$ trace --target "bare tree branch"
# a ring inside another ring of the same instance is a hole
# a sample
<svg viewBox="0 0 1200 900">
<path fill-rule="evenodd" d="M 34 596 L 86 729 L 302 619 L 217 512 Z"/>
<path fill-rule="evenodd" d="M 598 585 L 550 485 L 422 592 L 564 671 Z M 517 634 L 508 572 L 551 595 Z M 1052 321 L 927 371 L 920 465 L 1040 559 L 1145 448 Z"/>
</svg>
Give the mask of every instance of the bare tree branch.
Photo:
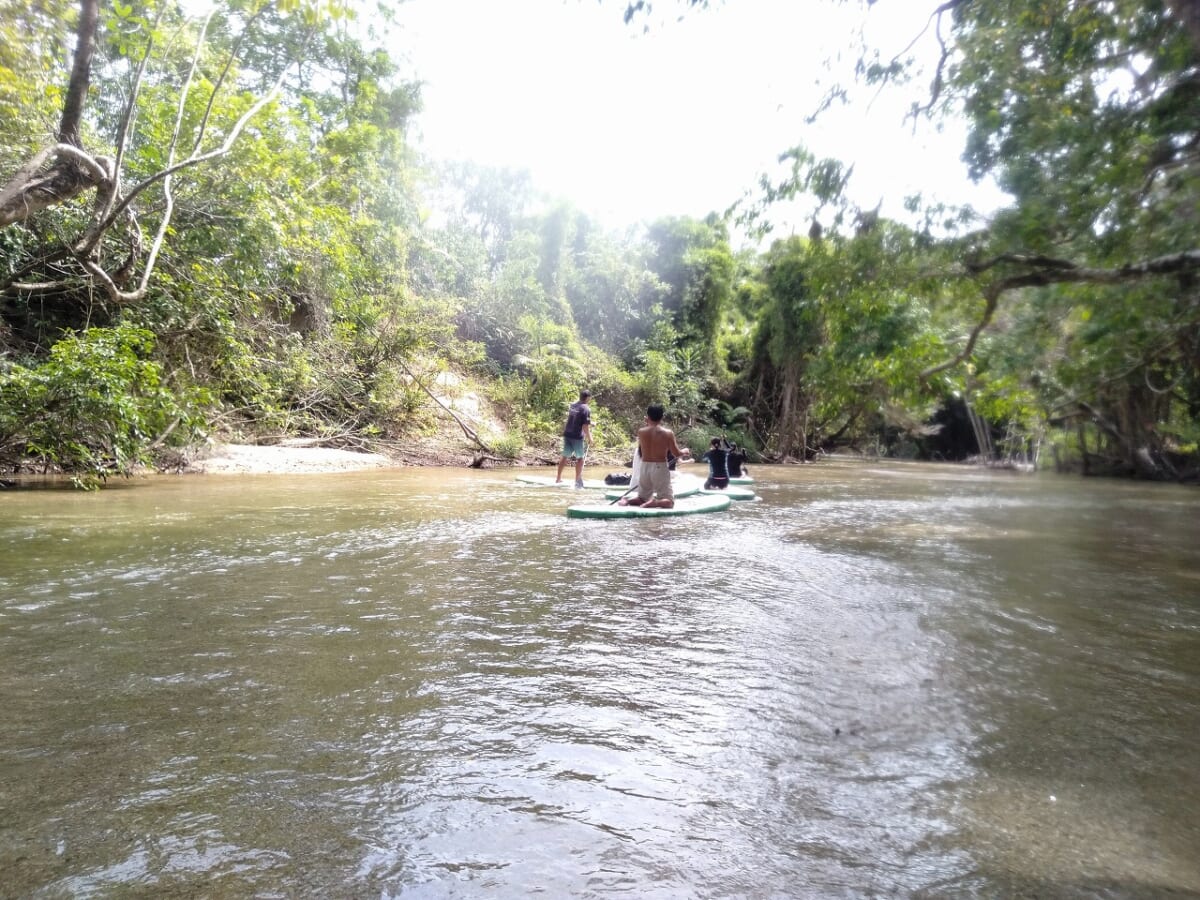
<svg viewBox="0 0 1200 900">
<path fill-rule="evenodd" d="M 249 20 L 230 53 L 205 108 L 191 152 L 183 161 L 174 159 L 182 131 L 187 99 L 191 92 L 213 13 L 207 14 L 200 31 L 186 80 L 181 88 L 175 123 L 167 155 L 167 165 L 123 194 L 122 177 L 123 163 L 135 119 L 140 88 L 154 44 L 148 41 L 134 74 L 132 88 L 118 127 L 115 159 L 91 156 L 78 146 L 78 124 L 86 96 L 100 0 L 81 0 L 79 35 L 58 144 L 43 150 L 26 163 L 0 191 L 0 227 L 26 220 L 35 212 L 62 203 L 93 187 L 99 188 L 92 220 L 82 235 L 62 251 L 29 263 L 0 282 L 0 293 L 32 289 L 42 283 L 20 281 L 51 259 L 74 258 L 86 274 L 98 281 L 113 301 L 125 304 L 143 298 L 170 225 L 174 207 L 171 179 L 174 173 L 227 156 L 252 119 L 278 96 L 288 69 L 282 66 L 273 86 L 247 109 L 227 132 L 218 147 L 201 152 L 216 99 L 236 61 L 247 31 L 272 4 L 263 5 Z M 145 190 L 162 182 L 164 195 L 163 212 L 139 282 L 135 290 L 126 291 L 121 288 L 131 274 L 142 249 L 141 233 L 131 205 Z M 101 241 L 120 219 L 128 219 L 131 237 L 129 254 L 116 272 L 106 272 L 96 253 Z M 54 164 L 42 171 L 49 160 Z"/>
<path fill-rule="evenodd" d="M 7 293 L 11 288 L 19 291 L 40 289 L 35 285 L 27 287 L 30 283 L 22 283 L 21 279 L 42 268 L 50 265 L 71 256 L 70 250 L 65 247 L 60 247 L 50 254 L 33 259 L 12 273 L 0 282 L 0 294 Z"/>
<path fill-rule="evenodd" d="M 10 181 L 0 191 L 0 225 L 10 224 L 3 220 L 3 210 L 23 189 L 46 161 L 56 150 L 56 146 L 51 146 L 43 149 L 19 168 Z"/>
<path fill-rule="evenodd" d="M 58 292 L 66 290 L 64 283 L 59 281 L 33 283 L 29 282 L 14 282 L 9 286 L 22 292 L 37 294 L 41 294 Z"/>
<path fill-rule="evenodd" d="M 144 51 L 136 69 L 128 100 L 122 113 L 117 134 L 113 182 L 110 191 L 106 192 L 97 207 L 94 222 L 103 221 L 111 210 L 114 201 L 120 194 L 124 160 L 130 132 L 136 118 L 137 102 L 144 73 L 154 46 L 153 35 L 163 14 L 161 7 L 155 21 L 155 28 L 151 30 Z"/>
<path fill-rule="evenodd" d="M 174 201 L 171 186 L 171 176 L 167 175 L 163 180 L 164 210 L 144 268 L 139 286 L 128 299 L 131 300 L 140 299 L 146 292 L 173 215 Z M 175 152 L 182 127 L 187 101 L 198 65 L 208 28 L 215 11 L 213 9 L 205 19 L 196 43 L 190 67 L 184 85 L 181 87 L 176 119 L 167 153 L 168 165 L 174 162 Z"/>
<path fill-rule="evenodd" d="M 23 220 L 37 211 L 66 201 L 89 189 L 109 180 L 111 160 L 105 157 L 94 157 L 78 147 L 67 143 L 58 143 L 39 152 L 18 170 L 0 192 L 0 228 Z M 38 171 L 52 156 L 70 161 L 56 164 L 39 176 Z"/>
<path fill-rule="evenodd" d="M 941 95 L 944 85 L 944 72 L 950 56 L 950 49 L 942 34 L 942 16 L 966 2 L 966 0 L 947 0 L 932 13 L 925 27 L 901 54 L 894 57 L 893 62 L 897 62 L 901 56 L 908 52 L 928 29 L 930 21 L 935 24 L 935 35 L 941 47 L 928 102 L 922 106 L 914 106 L 909 115 L 914 119 L 914 129 L 916 124 L 916 118 L 931 111 Z"/>
<path fill-rule="evenodd" d="M 270 6 L 266 4 L 247 21 L 245 27 L 232 48 L 219 77 L 214 85 L 198 128 L 196 138 L 191 152 L 192 156 L 199 150 L 205 135 L 215 101 L 234 63 L 237 59 L 242 44 L 251 27 L 257 20 Z M 212 14 L 206 19 L 197 43 L 197 55 L 205 39 Z"/>
<path fill-rule="evenodd" d="M 402 363 L 398 363 L 400 369 L 414 381 L 421 390 L 425 393 L 457 423 L 466 437 L 482 450 L 490 454 L 495 454 L 494 449 L 488 446 L 480 437 L 477 432 L 465 422 L 448 406 L 418 377 L 413 373 L 409 367 Z"/>
</svg>

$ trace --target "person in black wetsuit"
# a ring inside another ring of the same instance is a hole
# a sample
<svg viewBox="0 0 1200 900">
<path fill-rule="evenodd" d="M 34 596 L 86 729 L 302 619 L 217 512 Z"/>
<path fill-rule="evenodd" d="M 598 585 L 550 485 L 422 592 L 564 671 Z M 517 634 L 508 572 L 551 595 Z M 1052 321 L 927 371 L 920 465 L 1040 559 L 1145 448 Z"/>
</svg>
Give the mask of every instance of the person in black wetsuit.
<svg viewBox="0 0 1200 900">
<path fill-rule="evenodd" d="M 721 438 L 713 438 L 710 443 L 710 448 L 700 458 L 709 464 L 709 476 L 705 484 L 705 488 L 727 489 L 729 482 L 728 459 L 729 451 L 723 446 Z"/>
<path fill-rule="evenodd" d="M 727 460 L 728 472 L 730 478 L 738 478 L 749 475 L 748 471 L 743 472 L 743 467 L 747 460 L 747 455 L 736 443 L 730 442 Z"/>
</svg>

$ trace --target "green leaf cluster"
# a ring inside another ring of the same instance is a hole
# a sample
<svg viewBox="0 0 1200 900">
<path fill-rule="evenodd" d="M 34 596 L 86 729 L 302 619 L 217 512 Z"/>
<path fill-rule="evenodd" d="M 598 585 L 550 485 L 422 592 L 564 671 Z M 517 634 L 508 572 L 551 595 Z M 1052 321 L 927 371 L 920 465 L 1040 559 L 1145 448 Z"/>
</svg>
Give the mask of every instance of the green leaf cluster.
<svg viewBox="0 0 1200 900">
<path fill-rule="evenodd" d="M 0 375 L 0 459 L 31 460 L 40 467 L 64 471 L 81 486 L 94 487 L 111 475 L 127 475 L 150 460 L 150 447 L 166 441 L 183 445 L 202 427 L 205 395 L 202 391 L 174 389 L 165 383 L 160 365 L 151 358 L 155 337 L 143 329 L 122 327 L 90 330 L 65 336 L 55 344 L 46 360 L 33 366 L 13 365 Z"/>
</svg>

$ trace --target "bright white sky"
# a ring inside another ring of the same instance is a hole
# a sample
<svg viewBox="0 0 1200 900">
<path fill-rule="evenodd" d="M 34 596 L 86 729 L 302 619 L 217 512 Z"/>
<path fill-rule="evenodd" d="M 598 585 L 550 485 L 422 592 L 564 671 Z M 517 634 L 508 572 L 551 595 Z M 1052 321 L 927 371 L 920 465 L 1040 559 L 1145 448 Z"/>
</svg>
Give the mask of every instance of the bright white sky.
<svg viewBox="0 0 1200 900">
<path fill-rule="evenodd" d="M 1002 198 L 996 189 L 971 186 L 961 161 L 962 129 L 939 135 L 925 122 L 914 133 L 902 123 L 903 108 L 927 88 L 923 82 L 903 96 L 884 95 L 806 126 L 803 118 L 817 107 L 822 62 L 841 49 L 848 70 L 856 55 L 847 37 L 860 12 L 856 5 L 806 0 L 713 0 L 708 10 L 693 9 L 676 22 L 676 0 L 655 0 L 655 19 L 623 24 L 626 0 L 410 0 L 398 7 L 398 56 L 407 56 L 423 86 L 424 110 L 415 122 L 414 141 L 430 157 L 528 169 L 538 190 L 566 198 L 613 228 L 666 215 L 702 215 L 725 208 L 754 185 L 762 171 L 778 172 L 778 153 L 796 144 L 856 166 L 849 193 L 864 208 L 884 200 L 884 214 L 903 219 L 902 200 L 911 192 L 992 210 Z M 925 12 L 937 3 L 898 0 L 876 4 L 868 16 L 869 33 L 889 53 L 899 52 L 923 29 Z M 807 231 L 807 215 L 794 228 Z"/>
</svg>

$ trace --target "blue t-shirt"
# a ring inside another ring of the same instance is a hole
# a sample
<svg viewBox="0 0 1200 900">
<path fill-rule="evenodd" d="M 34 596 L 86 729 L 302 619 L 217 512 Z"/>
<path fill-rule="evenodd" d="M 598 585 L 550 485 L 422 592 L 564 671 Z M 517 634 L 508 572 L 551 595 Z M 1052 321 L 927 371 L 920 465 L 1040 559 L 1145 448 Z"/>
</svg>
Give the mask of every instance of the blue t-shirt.
<svg viewBox="0 0 1200 900">
<path fill-rule="evenodd" d="M 583 427 L 590 424 L 590 407 L 581 400 L 571 404 L 563 433 L 564 438 L 578 440 L 584 438 Z"/>
</svg>

